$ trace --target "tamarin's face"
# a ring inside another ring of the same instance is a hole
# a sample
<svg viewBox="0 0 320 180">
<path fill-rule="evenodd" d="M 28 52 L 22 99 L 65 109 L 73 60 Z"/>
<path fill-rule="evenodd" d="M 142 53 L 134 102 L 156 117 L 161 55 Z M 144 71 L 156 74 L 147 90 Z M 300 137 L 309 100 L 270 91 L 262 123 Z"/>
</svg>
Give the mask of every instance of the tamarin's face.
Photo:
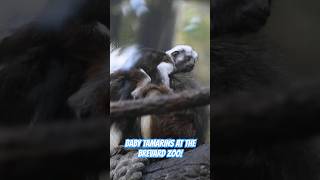
<svg viewBox="0 0 320 180">
<path fill-rule="evenodd" d="M 187 45 L 178 45 L 173 48 L 169 50 L 166 52 L 173 60 L 176 68 L 175 69 L 174 73 L 183 72 L 189 72 L 193 70 L 195 64 L 198 59 L 198 53 L 195 51 L 194 51 L 192 47 Z"/>
</svg>

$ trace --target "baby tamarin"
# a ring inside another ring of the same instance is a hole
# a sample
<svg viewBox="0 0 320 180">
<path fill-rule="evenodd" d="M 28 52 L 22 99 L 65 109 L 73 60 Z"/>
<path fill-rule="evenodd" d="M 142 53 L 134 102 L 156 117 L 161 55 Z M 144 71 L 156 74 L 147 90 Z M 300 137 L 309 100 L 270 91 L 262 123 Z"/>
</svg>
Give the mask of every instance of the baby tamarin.
<svg viewBox="0 0 320 180">
<path fill-rule="evenodd" d="M 172 59 L 168 54 L 148 48 L 143 48 L 135 46 L 133 46 L 122 49 L 111 50 L 110 61 L 110 87 L 111 101 L 124 100 L 134 98 L 139 98 L 141 95 L 140 89 L 149 83 L 157 83 L 155 84 L 163 83 L 169 86 L 170 81 L 168 76 L 174 69 L 175 64 Z"/>
</svg>

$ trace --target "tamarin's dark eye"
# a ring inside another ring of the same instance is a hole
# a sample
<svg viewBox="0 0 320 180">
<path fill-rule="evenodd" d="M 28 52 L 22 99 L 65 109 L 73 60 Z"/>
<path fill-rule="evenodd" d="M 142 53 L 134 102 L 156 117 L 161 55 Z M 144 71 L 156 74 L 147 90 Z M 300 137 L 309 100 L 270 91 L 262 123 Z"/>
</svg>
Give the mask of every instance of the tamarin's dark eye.
<svg viewBox="0 0 320 180">
<path fill-rule="evenodd" d="M 180 53 L 178 52 L 180 51 L 176 51 L 171 54 L 175 59 L 178 55 Z"/>
</svg>

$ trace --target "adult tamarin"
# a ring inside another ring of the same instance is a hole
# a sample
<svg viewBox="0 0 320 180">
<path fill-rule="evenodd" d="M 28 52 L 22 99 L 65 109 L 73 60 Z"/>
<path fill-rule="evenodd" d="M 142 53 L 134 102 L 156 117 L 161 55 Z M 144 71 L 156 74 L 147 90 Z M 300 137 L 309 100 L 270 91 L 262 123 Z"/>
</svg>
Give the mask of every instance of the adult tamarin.
<svg viewBox="0 0 320 180">
<path fill-rule="evenodd" d="M 147 53 L 138 49 L 126 49 L 122 50 L 123 55 L 126 55 L 126 58 L 120 56 L 116 56 L 111 53 L 110 73 L 110 90 L 111 100 L 115 101 L 136 98 L 152 97 L 163 94 L 167 94 L 193 88 L 197 88 L 195 82 L 191 83 L 191 76 L 184 75 L 184 79 L 178 76 L 186 73 L 190 73 L 198 57 L 197 53 L 189 46 L 185 46 L 179 45 L 170 50 L 165 53 L 159 53 L 151 57 L 149 53 L 156 53 L 155 51 L 147 50 Z M 203 138 L 197 130 L 200 126 L 204 127 L 204 118 L 199 116 L 204 114 L 195 109 L 182 111 L 160 116 L 152 115 L 148 115 L 141 117 L 141 121 L 138 120 L 138 125 L 136 118 L 115 121 L 111 119 L 110 134 L 110 153 L 124 140 L 124 138 L 141 136 L 147 138 L 172 137 L 182 138 L 191 137 L 199 137 L 201 142 L 203 142 Z M 133 65 L 129 65 L 134 68 L 129 69 L 124 65 L 126 60 L 132 60 L 138 62 Z M 144 70 L 140 64 L 146 65 L 144 61 L 149 61 L 148 69 Z M 123 63 L 122 70 L 116 69 L 117 65 L 114 62 Z M 130 129 L 137 129 L 134 133 Z M 163 128 L 163 132 L 158 130 Z M 118 57 L 118 59 L 113 59 L 114 57 Z M 119 49 L 116 53 L 121 52 Z M 150 77 L 146 71 L 150 73 Z M 151 64 L 154 67 L 150 68 Z M 152 59 L 154 58 L 161 58 L 159 59 Z M 134 93 L 138 91 L 140 93 Z M 205 131 L 203 128 L 201 131 Z M 141 131 L 136 131 L 140 129 Z"/>
<path fill-rule="evenodd" d="M 163 115 L 146 115 L 139 118 L 127 119 L 123 119 L 114 123 L 124 123 L 117 126 L 123 128 L 127 131 L 113 131 L 115 128 L 111 126 L 110 135 L 110 179 L 131 178 L 139 179 L 142 178 L 142 170 L 149 161 L 141 158 L 135 158 L 135 152 L 133 151 L 126 152 L 121 148 L 116 148 L 123 139 L 130 136 L 134 138 L 140 137 L 147 138 L 198 138 L 198 143 L 203 143 L 209 115 L 208 108 L 195 108 L 188 110 L 184 110 L 175 112 L 171 112 Z M 161 62 L 157 67 L 158 70 L 162 72 L 161 74 L 169 80 L 169 85 L 165 83 L 166 81 L 151 82 L 140 86 L 141 98 L 152 98 L 156 96 L 178 92 L 184 90 L 198 88 L 196 81 L 193 78 L 190 72 L 193 68 L 198 58 L 197 53 L 189 46 L 178 45 L 165 53 L 174 61 L 174 67 L 172 71 L 170 71 L 170 63 Z M 135 130 L 135 135 L 133 135 L 131 130 Z M 111 144 L 116 142 L 119 144 Z M 162 67 L 164 71 L 161 71 Z"/>
</svg>

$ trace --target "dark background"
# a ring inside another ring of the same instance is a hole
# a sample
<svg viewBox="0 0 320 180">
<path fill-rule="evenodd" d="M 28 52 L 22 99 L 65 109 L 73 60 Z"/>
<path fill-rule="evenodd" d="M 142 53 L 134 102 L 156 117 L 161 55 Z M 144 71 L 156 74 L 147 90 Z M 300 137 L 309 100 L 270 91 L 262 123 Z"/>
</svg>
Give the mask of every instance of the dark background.
<svg viewBox="0 0 320 180">
<path fill-rule="evenodd" d="M 261 33 L 264 33 L 270 40 L 277 54 L 276 58 L 279 58 L 279 62 L 288 70 L 285 73 L 292 81 L 303 80 L 307 78 L 316 78 L 319 76 L 320 58 L 320 38 L 319 34 L 320 30 L 320 13 L 319 9 L 320 5 L 320 1 L 314 0 L 276 0 L 272 2 L 271 15 Z"/>
</svg>

